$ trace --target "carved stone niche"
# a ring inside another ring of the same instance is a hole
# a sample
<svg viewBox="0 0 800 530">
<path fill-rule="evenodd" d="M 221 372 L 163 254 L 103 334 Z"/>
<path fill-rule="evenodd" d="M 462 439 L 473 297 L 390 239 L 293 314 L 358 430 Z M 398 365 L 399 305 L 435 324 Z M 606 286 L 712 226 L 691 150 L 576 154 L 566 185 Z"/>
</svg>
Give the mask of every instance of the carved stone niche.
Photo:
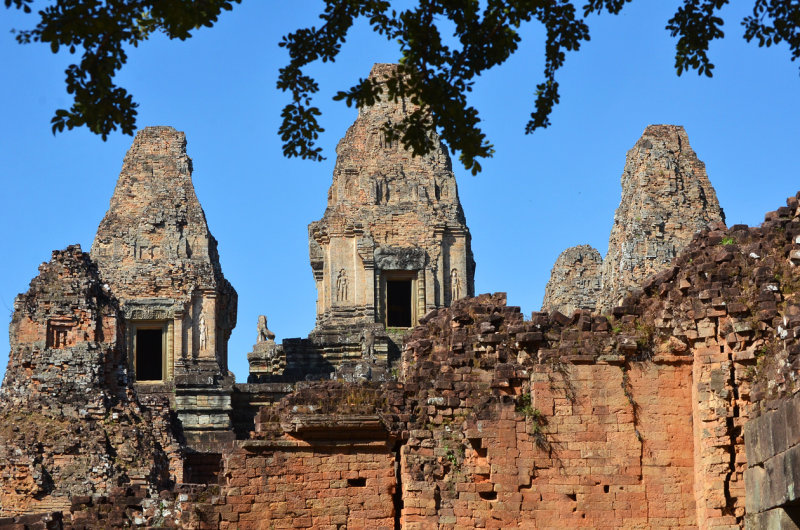
<svg viewBox="0 0 800 530">
<path fill-rule="evenodd" d="M 75 323 L 71 320 L 63 319 L 64 320 L 49 320 L 47 324 L 46 347 L 52 349 L 61 349 L 73 346 L 76 341 L 74 330 Z"/>
</svg>

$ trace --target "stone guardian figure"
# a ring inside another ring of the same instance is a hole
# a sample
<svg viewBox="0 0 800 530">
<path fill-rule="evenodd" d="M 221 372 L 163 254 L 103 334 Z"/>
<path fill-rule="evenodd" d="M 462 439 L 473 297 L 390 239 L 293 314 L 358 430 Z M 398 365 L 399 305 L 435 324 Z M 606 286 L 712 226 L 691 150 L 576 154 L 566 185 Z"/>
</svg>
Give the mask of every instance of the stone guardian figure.
<svg viewBox="0 0 800 530">
<path fill-rule="evenodd" d="M 370 359 L 374 359 L 375 355 L 375 334 L 374 330 L 370 328 L 365 328 L 361 335 L 362 347 L 362 358 Z"/>
<path fill-rule="evenodd" d="M 207 346 L 207 328 L 205 318 L 203 314 L 201 313 L 198 324 L 199 334 L 199 347 L 200 351 L 205 351 Z"/>
<path fill-rule="evenodd" d="M 258 319 L 257 328 L 258 335 L 257 342 L 258 343 L 274 340 L 276 335 L 268 329 L 267 324 L 267 317 L 264 315 L 259 315 Z"/>
</svg>

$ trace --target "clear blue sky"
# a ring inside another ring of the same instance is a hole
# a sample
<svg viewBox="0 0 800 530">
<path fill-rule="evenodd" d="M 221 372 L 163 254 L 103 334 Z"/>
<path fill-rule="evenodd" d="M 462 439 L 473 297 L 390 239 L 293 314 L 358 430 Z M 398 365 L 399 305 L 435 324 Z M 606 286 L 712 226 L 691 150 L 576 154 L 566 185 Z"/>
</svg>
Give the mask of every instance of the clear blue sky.
<svg viewBox="0 0 800 530">
<path fill-rule="evenodd" d="M 705 164 L 729 223 L 757 224 L 798 190 L 800 112 L 798 64 L 790 63 L 787 47 L 760 49 L 743 41 L 740 23 L 747 1 L 725 9 L 727 38 L 710 48 L 716 67 L 714 79 L 674 74 L 674 41 L 663 28 L 679 1 L 635 1 L 618 16 L 590 17 L 592 39 L 580 52 L 569 54 L 561 76 L 562 98 L 552 117 L 553 127 L 530 136 L 522 134 L 542 68 L 543 32 L 535 23 L 524 28 L 521 50 L 505 64 L 478 80 L 471 98 L 481 113 L 485 130 L 498 152 L 474 178 L 454 163 L 461 199 L 473 237 L 477 293 L 506 291 L 510 302 L 529 314 L 540 307 L 549 272 L 560 251 L 574 244 L 592 244 L 604 255 L 620 192 L 620 178 L 626 154 L 649 123 L 684 124 L 693 147 Z M 334 163 L 334 147 L 355 118 L 356 111 L 331 100 L 332 94 L 366 76 L 373 62 L 395 62 L 399 56 L 396 46 L 371 33 L 365 23 L 358 24 L 337 61 L 312 68 L 323 89 L 317 100 L 326 132 L 320 141 L 329 158 L 322 163 L 283 159 L 277 133 L 279 114 L 288 97 L 274 89 L 278 69 L 286 63 L 286 53 L 276 45 L 284 32 L 315 23 L 320 1 L 266 2 L 249 0 L 222 17 L 216 28 L 200 30 L 187 42 L 156 38 L 133 50 L 118 79 L 140 103 L 138 125 L 170 125 L 187 133 L 189 155 L 194 159 L 194 183 L 214 237 L 218 239 L 223 271 L 239 293 L 239 318 L 230 343 L 230 364 L 241 383 L 247 376 L 246 354 L 256 340 L 256 315 L 264 313 L 279 339 L 307 335 L 314 325 L 315 290 L 308 259 L 307 224 L 322 217 Z M 0 234 L 3 252 L 0 280 L 0 309 L 9 323 L 14 296 L 24 291 L 52 250 L 79 242 L 87 252 L 106 209 L 131 138 L 117 133 L 105 142 L 82 129 L 52 136 L 49 121 L 55 109 L 70 106 L 62 72 L 74 57 L 51 54 L 47 45 L 17 45 L 9 29 L 33 26 L 35 17 L 0 8 L 0 57 L 5 81 L 0 84 L 0 172 Z M 0 342 L 0 366 L 6 366 L 8 348 L 5 336 Z"/>
</svg>

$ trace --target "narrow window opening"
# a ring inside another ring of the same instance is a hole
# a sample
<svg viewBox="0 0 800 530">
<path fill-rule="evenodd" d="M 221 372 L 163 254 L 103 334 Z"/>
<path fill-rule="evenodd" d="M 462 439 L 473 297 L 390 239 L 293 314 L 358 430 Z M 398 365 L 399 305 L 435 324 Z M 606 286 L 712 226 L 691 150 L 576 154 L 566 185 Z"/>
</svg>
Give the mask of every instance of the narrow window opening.
<svg viewBox="0 0 800 530">
<path fill-rule="evenodd" d="M 387 309 L 387 320 L 386 325 L 389 327 L 412 327 L 411 280 L 388 280 L 387 283 L 386 305 Z"/>
<path fill-rule="evenodd" d="M 163 379 L 162 369 L 163 361 L 163 352 L 162 329 L 140 329 L 136 331 L 136 379 L 140 381 L 154 381 Z"/>
<path fill-rule="evenodd" d="M 497 492 L 493 491 L 487 491 L 483 492 L 479 492 L 479 497 L 484 500 L 493 501 L 497 499 Z"/>
<path fill-rule="evenodd" d="M 365 487 L 366 485 L 366 478 L 356 478 L 354 479 L 347 479 L 347 483 L 349 487 Z"/>
</svg>

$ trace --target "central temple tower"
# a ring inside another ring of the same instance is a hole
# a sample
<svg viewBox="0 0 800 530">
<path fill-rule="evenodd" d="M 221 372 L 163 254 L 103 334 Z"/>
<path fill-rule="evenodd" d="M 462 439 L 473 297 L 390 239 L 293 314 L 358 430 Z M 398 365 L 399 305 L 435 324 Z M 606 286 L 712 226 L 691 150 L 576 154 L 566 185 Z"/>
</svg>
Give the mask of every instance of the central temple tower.
<svg viewBox="0 0 800 530">
<path fill-rule="evenodd" d="M 385 96 L 371 106 L 361 108 L 357 119 L 337 146 L 337 159 L 324 218 L 309 225 L 309 254 L 318 294 L 316 331 L 377 323 L 389 328 L 407 328 L 415 326 L 420 318 L 432 309 L 449 306 L 453 300 L 474 295 L 474 263 L 469 234 L 446 147 L 437 139 L 437 148 L 425 156 L 414 156 L 399 143 L 388 141 L 383 130 L 385 123 L 398 123 L 411 110 L 409 101 L 389 101 Z M 395 73 L 396 65 L 376 63 L 370 73 L 371 80 L 383 82 Z"/>
<path fill-rule="evenodd" d="M 337 146 L 337 159 L 323 217 L 309 225 L 309 246 L 310 262 L 317 290 L 316 326 L 307 339 L 285 339 L 280 346 L 268 340 L 256 345 L 249 357 L 251 383 L 325 376 L 334 372 L 343 377 L 379 377 L 397 355 L 403 336 L 430 310 L 449 306 L 454 300 L 474 295 L 475 264 L 471 249 L 471 242 L 447 148 L 435 137 L 436 148 L 424 156 L 414 156 L 399 143 L 389 141 L 384 131 L 386 123 L 399 123 L 414 107 L 407 99 L 389 100 L 385 87 L 382 96 L 371 106 L 360 108 L 358 116 Z M 369 75 L 374 82 L 384 83 L 397 72 L 394 64 L 375 64 Z"/>
</svg>

